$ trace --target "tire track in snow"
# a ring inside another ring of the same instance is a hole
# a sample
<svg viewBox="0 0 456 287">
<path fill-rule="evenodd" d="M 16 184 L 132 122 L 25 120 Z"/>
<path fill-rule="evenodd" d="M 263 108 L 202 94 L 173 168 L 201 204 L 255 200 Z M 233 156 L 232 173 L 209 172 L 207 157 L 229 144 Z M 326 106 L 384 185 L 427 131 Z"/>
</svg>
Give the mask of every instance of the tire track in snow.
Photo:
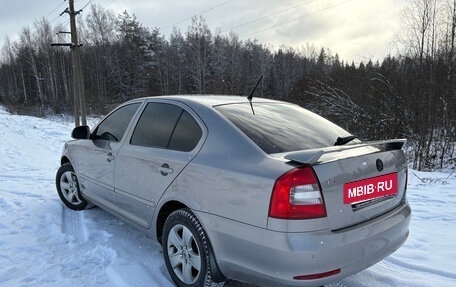
<svg viewBox="0 0 456 287">
<path fill-rule="evenodd" d="M 349 286 L 341 282 L 333 282 L 333 283 L 326 285 L 320 287 L 323 287 L 345 287 Z"/>
<path fill-rule="evenodd" d="M 74 211 L 64 207 L 62 210 L 62 232 L 73 237 L 78 243 L 83 243 L 88 241 L 88 235 L 87 230 L 85 225 L 84 214 L 83 212 Z"/>
<path fill-rule="evenodd" d="M 406 270 L 413 273 L 417 272 L 422 274 L 423 273 L 428 273 L 432 275 L 436 275 L 450 279 L 456 280 L 456 275 L 455 273 L 445 271 L 437 269 L 435 269 L 423 266 L 420 266 L 408 263 L 405 262 L 400 260 L 393 257 L 389 257 L 385 259 L 384 258 L 383 263 L 387 266 L 396 269 L 401 268 L 399 269 Z"/>
<path fill-rule="evenodd" d="M 90 224 L 90 215 L 85 211 L 74 211 L 62 205 L 60 229 L 62 233 L 67 239 L 59 249 L 57 257 L 66 258 L 58 264 L 62 278 L 69 276 L 75 280 L 82 280 L 87 281 L 79 286 L 97 284 L 93 286 L 108 287 L 123 287 L 130 285 L 121 283 L 119 286 L 116 282 L 112 282 L 110 272 L 111 264 L 115 262 L 117 255 L 116 250 L 103 243 L 103 238 L 109 238 L 110 235 L 101 231 L 91 229 Z M 75 266 L 78 266 L 78 272 L 74 273 Z"/>
</svg>

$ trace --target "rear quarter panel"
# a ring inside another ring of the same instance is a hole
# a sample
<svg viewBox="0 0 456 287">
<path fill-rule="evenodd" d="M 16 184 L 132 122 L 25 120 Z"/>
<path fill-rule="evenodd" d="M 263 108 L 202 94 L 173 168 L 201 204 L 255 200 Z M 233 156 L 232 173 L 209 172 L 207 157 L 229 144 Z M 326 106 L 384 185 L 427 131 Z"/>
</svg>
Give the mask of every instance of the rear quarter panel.
<svg viewBox="0 0 456 287">
<path fill-rule="evenodd" d="M 202 149 L 168 188 L 160 200 L 159 205 L 163 205 L 166 201 L 175 200 L 180 201 L 195 211 L 208 213 L 243 223 L 266 228 L 270 199 L 275 179 L 288 170 L 292 168 L 283 161 L 275 159 L 265 153 L 235 127 L 212 109 L 204 106 L 193 106 L 194 110 L 204 121 L 208 130 L 208 135 Z"/>
</svg>

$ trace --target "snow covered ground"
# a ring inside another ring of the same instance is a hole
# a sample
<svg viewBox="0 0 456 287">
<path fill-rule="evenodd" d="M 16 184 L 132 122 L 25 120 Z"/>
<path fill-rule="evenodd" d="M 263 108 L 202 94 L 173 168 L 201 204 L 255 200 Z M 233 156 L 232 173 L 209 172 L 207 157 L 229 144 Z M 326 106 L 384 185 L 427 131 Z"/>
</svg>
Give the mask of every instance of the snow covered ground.
<svg viewBox="0 0 456 287">
<path fill-rule="evenodd" d="M 64 142 L 69 139 L 73 123 L 56 117 L 49 119 L 10 115 L 0 106 L 0 286 L 16 287 L 23 286 L 93 286 L 102 287 L 141 286 L 162 287 L 173 286 L 164 265 L 160 248 L 134 228 L 98 208 L 77 212 L 64 208 L 55 192 L 54 179 Z M 408 197 L 413 209 L 410 237 L 404 246 L 391 256 L 370 268 L 343 280 L 327 285 L 329 287 L 365 287 L 388 286 L 433 287 L 456 286 L 456 173 L 429 173 L 410 171 Z M 246 286 L 238 283 L 229 283 L 224 286 Z"/>
</svg>

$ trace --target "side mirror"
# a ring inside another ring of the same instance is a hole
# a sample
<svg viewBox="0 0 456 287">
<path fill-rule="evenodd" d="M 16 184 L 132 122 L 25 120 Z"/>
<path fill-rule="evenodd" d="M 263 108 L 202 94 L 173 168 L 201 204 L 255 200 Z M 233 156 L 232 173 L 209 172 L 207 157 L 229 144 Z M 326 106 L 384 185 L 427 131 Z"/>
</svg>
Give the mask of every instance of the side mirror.
<svg viewBox="0 0 456 287">
<path fill-rule="evenodd" d="M 80 127 L 75 127 L 72 132 L 71 136 L 75 139 L 89 139 L 90 137 L 90 128 L 87 126 L 78 126 Z"/>
</svg>

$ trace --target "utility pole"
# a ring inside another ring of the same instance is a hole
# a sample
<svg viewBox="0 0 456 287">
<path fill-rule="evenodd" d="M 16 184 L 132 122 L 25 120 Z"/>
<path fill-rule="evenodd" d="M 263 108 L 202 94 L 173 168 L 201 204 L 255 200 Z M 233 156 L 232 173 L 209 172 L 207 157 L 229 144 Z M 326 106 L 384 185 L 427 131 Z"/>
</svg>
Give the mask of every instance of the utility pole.
<svg viewBox="0 0 456 287">
<path fill-rule="evenodd" d="M 82 72 L 79 49 L 80 47 L 77 36 L 76 21 L 75 17 L 81 11 L 75 12 L 74 7 L 74 0 L 69 0 L 69 10 L 70 20 L 71 40 L 72 44 L 71 48 L 73 68 L 73 92 L 75 95 L 75 114 L 78 115 L 78 119 L 75 122 L 75 126 L 79 126 L 79 110 L 80 110 L 82 125 L 87 125 L 86 120 L 85 101 L 84 90 L 84 86 Z M 79 101 L 79 109 L 77 108 L 77 98 Z"/>
<path fill-rule="evenodd" d="M 51 46 L 69 46 L 71 49 L 72 62 L 73 84 L 74 108 L 75 124 L 76 128 L 82 124 L 83 126 L 87 125 L 86 118 L 85 100 L 84 89 L 84 83 L 81 64 L 79 48 L 82 46 L 78 41 L 76 25 L 76 15 L 80 13 L 82 10 L 76 11 L 74 9 L 74 0 L 69 0 L 69 7 L 59 15 L 63 15 L 64 13 L 68 13 L 70 17 L 71 43 L 51 43 Z"/>
</svg>

